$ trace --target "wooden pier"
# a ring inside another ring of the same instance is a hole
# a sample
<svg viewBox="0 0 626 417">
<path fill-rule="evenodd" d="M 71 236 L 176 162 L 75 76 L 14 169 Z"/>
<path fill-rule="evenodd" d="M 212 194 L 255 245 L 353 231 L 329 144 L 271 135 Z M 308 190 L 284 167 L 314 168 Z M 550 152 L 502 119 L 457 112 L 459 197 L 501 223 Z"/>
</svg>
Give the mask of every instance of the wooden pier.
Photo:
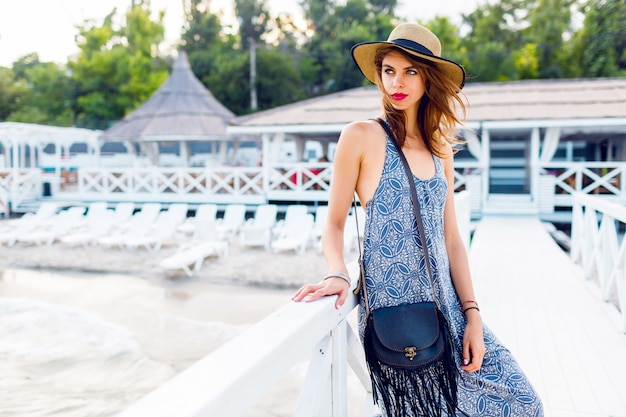
<svg viewBox="0 0 626 417">
<path fill-rule="evenodd" d="M 532 216 L 486 216 L 478 224 L 471 247 L 470 256 L 475 286 L 484 321 L 514 354 L 542 397 L 546 410 L 546 417 L 626 417 L 626 336 L 621 329 L 619 314 L 614 306 L 602 300 L 597 286 L 583 277 L 581 268 L 573 263 L 565 252 L 561 250 L 538 219 Z"/>
</svg>

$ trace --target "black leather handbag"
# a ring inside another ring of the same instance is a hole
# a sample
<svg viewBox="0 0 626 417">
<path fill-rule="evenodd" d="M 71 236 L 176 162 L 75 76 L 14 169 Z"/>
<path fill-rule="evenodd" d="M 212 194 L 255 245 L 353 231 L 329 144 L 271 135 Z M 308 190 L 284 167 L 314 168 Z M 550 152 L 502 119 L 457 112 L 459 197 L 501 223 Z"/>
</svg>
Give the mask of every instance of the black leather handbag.
<svg viewBox="0 0 626 417">
<path fill-rule="evenodd" d="M 398 417 L 406 415 L 406 407 L 410 408 L 415 416 L 441 416 L 444 409 L 450 415 L 456 415 L 457 407 L 457 380 L 458 372 L 455 362 L 451 337 L 446 320 L 437 305 L 430 262 L 425 262 L 433 291 L 433 301 L 379 308 L 370 311 L 363 269 L 361 249 L 359 244 L 361 271 L 361 281 L 358 286 L 364 299 L 367 320 L 364 337 L 364 348 L 369 370 L 374 388 L 373 392 L 375 404 L 381 401 L 388 415 Z M 409 179 L 413 207 L 425 258 L 429 259 L 424 227 L 422 220 L 413 177 L 405 157 L 390 128 L 383 120 L 377 119 L 394 143 Z"/>
</svg>

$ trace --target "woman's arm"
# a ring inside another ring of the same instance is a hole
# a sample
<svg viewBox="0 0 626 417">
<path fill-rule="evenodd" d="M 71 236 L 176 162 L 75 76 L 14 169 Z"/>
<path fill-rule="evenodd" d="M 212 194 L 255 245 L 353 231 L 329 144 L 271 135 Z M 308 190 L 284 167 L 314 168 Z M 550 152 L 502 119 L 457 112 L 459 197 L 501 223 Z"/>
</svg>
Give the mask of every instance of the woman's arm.
<svg viewBox="0 0 626 417">
<path fill-rule="evenodd" d="M 442 159 L 448 186 L 448 192 L 444 212 L 444 230 L 446 247 L 449 259 L 451 277 L 463 309 L 470 306 L 477 307 L 471 276 L 467 252 L 460 235 L 458 228 L 454 200 L 454 170 L 452 153 L 450 151 L 450 157 Z M 467 322 L 463 343 L 463 352 L 464 364 L 462 368 L 469 373 L 480 369 L 485 352 L 485 348 L 482 329 L 482 321 L 479 310 L 474 308 L 465 311 Z"/>
<path fill-rule="evenodd" d="M 350 209 L 357 184 L 364 150 L 365 137 L 369 128 L 367 122 L 356 122 L 346 126 L 340 136 L 335 153 L 333 168 L 333 177 L 330 190 L 328 209 L 328 213 L 322 237 L 322 243 L 324 254 L 330 276 L 334 273 L 348 274 L 343 254 L 344 242 L 344 226 Z M 343 305 L 349 293 L 349 285 L 347 281 L 341 278 L 332 276 L 315 284 L 309 284 L 302 286 L 292 298 L 295 301 L 313 301 L 327 295 L 339 295 L 335 306 L 338 308 Z"/>
</svg>

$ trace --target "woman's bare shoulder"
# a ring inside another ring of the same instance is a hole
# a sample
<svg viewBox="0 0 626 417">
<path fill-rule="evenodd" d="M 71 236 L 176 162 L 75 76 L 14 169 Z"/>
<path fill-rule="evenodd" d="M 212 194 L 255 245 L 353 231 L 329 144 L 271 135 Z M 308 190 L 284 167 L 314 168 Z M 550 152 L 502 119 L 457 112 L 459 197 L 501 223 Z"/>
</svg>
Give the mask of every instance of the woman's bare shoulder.
<svg viewBox="0 0 626 417">
<path fill-rule="evenodd" d="M 363 121 L 358 121 L 352 122 L 346 125 L 343 129 L 341 134 L 341 138 L 349 141 L 356 140 L 372 139 L 380 136 L 382 129 L 378 123 L 374 120 L 367 120 Z"/>
</svg>

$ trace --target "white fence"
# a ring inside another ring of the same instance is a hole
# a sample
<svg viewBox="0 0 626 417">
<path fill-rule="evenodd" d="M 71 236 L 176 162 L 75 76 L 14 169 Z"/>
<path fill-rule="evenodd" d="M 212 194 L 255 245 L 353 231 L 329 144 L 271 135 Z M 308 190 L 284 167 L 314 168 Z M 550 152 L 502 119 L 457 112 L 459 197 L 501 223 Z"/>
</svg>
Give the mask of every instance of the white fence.
<svg viewBox="0 0 626 417">
<path fill-rule="evenodd" d="M 555 180 L 554 201 L 556 206 L 572 207 L 574 203 L 572 196 L 576 193 L 582 193 L 592 195 L 599 195 L 604 198 L 622 203 L 626 202 L 626 162 L 565 162 L 561 163 L 555 162 L 545 163 L 541 165 L 546 173 L 553 175 Z"/>
<path fill-rule="evenodd" d="M 165 203 L 184 202 L 193 204 L 211 202 L 221 204 L 238 203 L 255 205 L 272 201 L 327 201 L 332 175 L 332 163 L 284 163 L 261 167 L 232 167 L 182 168 L 148 167 L 122 168 L 100 167 L 79 169 L 77 175 L 58 176 L 62 183 L 53 190 L 61 199 L 88 201 L 130 201 L 143 202 L 156 201 Z M 541 213 L 551 213 L 555 207 L 569 208 L 573 206 L 573 193 L 579 192 L 591 195 L 598 195 L 608 200 L 622 203 L 626 203 L 626 162 L 552 162 L 542 164 L 536 191 L 537 203 Z M 468 190 L 472 193 L 472 214 L 481 214 L 481 203 L 486 197 L 489 171 L 480 168 L 478 162 L 458 161 L 455 167 L 455 191 Z M 36 178 L 42 178 L 38 170 L 25 170 L 19 177 L 32 176 L 28 181 L 29 185 L 19 185 L 17 194 L 13 201 L 16 208 L 35 190 L 41 190 L 41 184 L 29 184 Z M 11 170 L 0 174 L 9 175 Z M 12 194 L 11 187 L 4 185 Z"/>
<path fill-rule="evenodd" d="M 34 170 L 16 170 L 0 171 L 0 200 L 6 205 L 14 209 L 20 206 L 24 201 L 28 201 L 38 197 L 42 192 L 42 175 L 40 170 Z"/>
<path fill-rule="evenodd" d="M 572 227 L 571 258 L 576 263 L 580 264 L 587 279 L 596 281 L 600 288 L 603 299 L 607 302 L 613 303 L 621 313 L 622 321 L 622 330 L 626 333 L 626 241 L 624 237 L 624 229 L 626 225 L 626 206 L 610 202 L 598 197 L 591 196 L 576 192 L 574 199 Z"/>
<path fill-rule="evenodd" d="M 181 201 L 190 202 L 203 202 L 212 201 L 217 203 L 224 202 L 235 202 L 260 203 L 265 202 L 264 176 L 261 168 L 237 167 L 205 168 L 172 168 L 149 167 L 145 168 L 101 168 L 79 169 L 78 174 L 78 193 L 87 199 L 109 199 L 115 201 L 131 200 L 173 202 Z"/>
</svg>

